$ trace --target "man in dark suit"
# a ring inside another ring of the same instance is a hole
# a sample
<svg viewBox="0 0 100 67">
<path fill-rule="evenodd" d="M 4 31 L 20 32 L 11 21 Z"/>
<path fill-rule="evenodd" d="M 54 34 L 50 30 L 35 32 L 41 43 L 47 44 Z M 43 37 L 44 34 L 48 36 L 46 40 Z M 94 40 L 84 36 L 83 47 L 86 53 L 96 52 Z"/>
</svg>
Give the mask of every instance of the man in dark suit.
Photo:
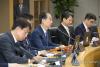
<svg viewBox="0 0 100 67">
<path fill-rule="evenodd" d="M 24 39 L 26 40 L 21 41 L 20 43 L 23 48 L 30 52 L 33 56 L 39 55 L 43 54 L 41 55 L 45 55 L 46 53 L 46 51 L 42 50 L 44 51 L 38 51 L 38 49 L 34 47 L 31 47 L 31 44 L 28 38 L 30 36 L 31 32 L 31 30 L 27 36 L 28 37 Z M 33 16 L 30 14 L 26 14 L 28 13 L 24 14 L 20 17 L 26 18 L 24 19 L 28 19 L 27 20 L 31 25 L 31 27 L 33 23 L 32 22 Z"/>
<path fill-rule="evenodd" d="M 73 19 L 73 15 L 72 14 L 67 12 L 66 14 L 66 12 L 62 14 L 61 23 L 57 30 L 58 30 L 57 33 L 57 38 L 59 42 L 60 43 L 66 46 L 71 45 L 75 44 L 74 43 L 74 28 L 72 26 Z"/>
<path fill-rule="evenodd" d="M 23 67 L 23 65 L 22 64 L 12 63 L 8 63 L 10 64 L 6 63 L 0 63 L 0 67 Z"/>
<path fill-rule="evenodd" d="M 52 18 L 50 13 L 48 13 L 42 12 L 44 13 L 41 13 L 39 17 L 40 21 L 40 25 L 33 31 L 29 38 L 30 41 L 32 46 L 38 48 L 38 50 L 47 50 L 57 47 L 58 45 L 51 42 L 51 40 L 49 40 L 48 34 L 48 30 L 51 26 L 53 22 L 52 23 Z"/>
<path fill-rule="evenodd" d="M 28 8 L 23 4 L 23 0 L 18 0 L 18 5 L 17 3 L 14 7 L 14 20 L 19 17 L 23 15 L 24 14 L 29 13 Z"/>
<path fill-rule="evenodd" d="M 85 17 L 85 19 L 81 24 L 76 27 L 75 31 L 75 35 L 80 35 L 80 41 L 83 41 L 84 39 L 85 33 L 87 32 L 91 32 L 92 35 L 93 32 L 91 29 L 91 28 L 95 22 L 96 20 L 96 16 L 95 15 L 91 13 L 87 13 Z M 93 29 L 93 28 L 92 27 L 92 29 Z M 92 36 L 92 37 L 93 37 L 94 36 Z"/>
<path fill-rule="evenodd" d="M 8 63 L 0 63 L 0 67 L 8 67 Z M 10 65 L 9 67 L 11 67 Z"/>
<path fill-rule="evenodd" d="M 36 56 L 37 57 L 34 57 L 27 51 L 22 47 L 20 45 L 18 42 L 23 40 L 27 37 L 28 33 L 31 28 L 31 24 L 25 19 L 23 18 L 20 18 L 16 19 L 15 23 L 14 23 L 11 31 L 3 34 L 0 36 L 0 63 L 28 63 L 28 59 L 30 59 L 31 62 L 33 62 L 37 60 L 39 60 L 40 57 Z"/>
<path fill-rule="evenodd" d="M 30 52 L 31 50 L 33 54 L 34 53 L 33 55 L 35 55 L 35 53 L 32 51 L 37 50 L 35 48 L 31 48 L 31 45 L 28 39 L 29 38 L 25 38 L 25 40 L 21 41 L 20 42 L 21 46 L 25 48 L 24 49 L 28 50 Z M 27 20 L 31 25 L 32 27 L 32 22 L 33 16 L 30 14 L 26 14 L 28 13 L 24 14 L 20 17 L 27 19 Z M 27 37 L 30 35 L 31 31 L 30 31 Z"/>
</svg>

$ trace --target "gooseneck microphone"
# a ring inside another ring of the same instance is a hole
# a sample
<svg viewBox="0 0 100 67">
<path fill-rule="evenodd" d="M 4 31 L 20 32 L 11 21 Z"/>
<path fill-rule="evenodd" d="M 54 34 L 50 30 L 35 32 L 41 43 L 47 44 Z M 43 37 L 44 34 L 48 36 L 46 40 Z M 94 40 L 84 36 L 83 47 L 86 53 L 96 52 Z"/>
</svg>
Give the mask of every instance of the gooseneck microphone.
<svg viewBox="0 0 100 67">
<path fill-rule="evenodd" d="M 57 30 L 66 36 L 74 40 L 75 40 L 75 39 L 71 37 L 67 34 L 63 32 L 63 31 L 58 28 L 57 29 Z"/>
<path fill-rule="evenodd" d="M 76 42 L 80 40 L 77 40 L 80 38 L 75 38 L 75 39 L 70 36 L 62 31 L 58 28 L 57 30 L 66 36 L 70 38 L 69 39 L 68 43 L 69 45 L 70 39 L 71 39 L 75 41 L 75 45 L 73 46 L 76 48 L 73 48 L 72 57 L 72 61 L 71 62 L 73 66 L 79 66 L 79 63 L 77 59 L 77 56 L 79 52 L 79 43 Z M 76 46 L 78 47 L 75 47 Z"/>
<path fill-rule="evenodd" d="M 57 30 L 69 38 L 68 43 L 69 45 L 70 43 L 70 39 L 75 40 L 75 39 L 70 36 L 69 35 L 65 33 L 61 30 L 58 28 L 57 29 Z"/>
</svg>

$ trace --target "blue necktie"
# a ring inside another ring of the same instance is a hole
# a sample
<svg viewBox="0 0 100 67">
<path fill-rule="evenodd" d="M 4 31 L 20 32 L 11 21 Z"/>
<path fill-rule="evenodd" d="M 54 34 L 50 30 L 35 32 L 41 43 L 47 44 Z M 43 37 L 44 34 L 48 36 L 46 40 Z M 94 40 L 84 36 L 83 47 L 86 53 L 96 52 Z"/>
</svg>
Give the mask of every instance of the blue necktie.
<svg viewBox="0 0 100 67">
<path fill-rule="evenodd" d="M 48 47 L 48 33 L 46 31 L 45 35 L 45 39 Z"/>
</svg>

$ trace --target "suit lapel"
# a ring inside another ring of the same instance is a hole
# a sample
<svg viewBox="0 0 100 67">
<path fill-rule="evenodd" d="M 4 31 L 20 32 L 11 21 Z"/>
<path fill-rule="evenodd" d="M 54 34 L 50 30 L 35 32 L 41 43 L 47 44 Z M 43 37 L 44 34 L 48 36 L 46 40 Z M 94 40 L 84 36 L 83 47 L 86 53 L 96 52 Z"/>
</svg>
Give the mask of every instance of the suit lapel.
<svg viewBox="0 0 100 67">
<path fill-rule="evenodd" d="M 12 44 L 15 44 L 14 38 L 13 37 L 11 33 L 12 32 L 7 32 L 7 34 L 9 37 Z"/>
<path fill-rule="evenodd" d="M 86 32 L 86 30 L 83 24 L 83 22 L 80 26 L 81 30 L 84 32 Z"/>
<path fill-rule="evenodd" d="M 38 28 L 38 31 L 41 37 L 44 38 L 45 38 L 45 35 L 40 25 Z"/>
<path fill-rule="evenodd" d="M 42 28 L 41 27 L 40 25 L 38 29 L 40 34 L 40 35 L 48 46 L 48 33 L 47 31 L 47 36 L 45 36 L 45 35 Z"/>
<path fill-rule="evenodd" d="M 68 34 L 65 28 L 61 25 L 60 24 L 59 29 L 61 29 L 61 31 L 68 35 Z"/>
</svg>

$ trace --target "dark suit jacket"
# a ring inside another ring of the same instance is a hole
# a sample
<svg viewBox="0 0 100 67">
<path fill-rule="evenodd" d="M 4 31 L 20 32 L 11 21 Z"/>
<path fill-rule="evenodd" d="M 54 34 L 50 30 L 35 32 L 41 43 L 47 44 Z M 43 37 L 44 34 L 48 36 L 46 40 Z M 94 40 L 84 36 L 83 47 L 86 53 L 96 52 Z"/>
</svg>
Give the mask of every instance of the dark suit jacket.
<svg viewBox="0 0 100 67">
<path fill-rule="evenodd" d="M 38 49 L 34 47 L 32 47 L 30 42 L 28 38 L 27 38 L 24 40 L 19 42 L 23 48 L 29 52 L 34 56 L 36 56 L 38 51 Z"/>
<path fill-rule="evenodd" d="M 23 5 L 21 14 L 20 11 L 19 4 L 18 4 L 14 6 L 14 19 L 15 19 L 23 15 L 24 14 L 29 13 L 29 12 L 26 6 Z"/>
<path fill-rule="evenodd" d="M 73 27 L 69 27 L 70 36 L 69 38 L 68 34 L 66 30 L 62 25 L 62 24 L 58 27 L 57 36 L 59 43 L 60 43 L 67 46 L 68 44 L 68 43 L 73 45 L 74 43 L 74 28 Z"/>
<path fill-rule="evenodd" d="M 75 33 L 76 37 L 78 35 L 80 35 L 80 41 L 83 41 L 84 39 L 84 37 L 86 30 L 82 22 L 80 25 L 75 28 Z M 89 28 L 90 35 L 91 33 L 90 39 L 93 37 L 98 37 L 98 33 L 97 35 L 98 31 L 97 30 L 97 28 L 92 26 L 92 27 Z M 97 32 L 96 35 L 94 32 Z M 95 30 L 96 31 L 94 31 L 94 30 Z"/>
<path fill-rule="evenodd" d="M 11 33 L 10 32 L 6 32 L 8 33 L 4 33 L 1 37 L 0 35 L 0 63 L 27 63 L 28 62 L 28 58 L 32 58 L 31 54 L 24 50 L 24 48 L 23 48 L 18 44 L 16 44 Z"/>
<path fill-rule="evenodd" d="M 57 47 L 58 46 L 50 41 L 52 40 L 49 40 L 48 35 L 48 33 L 46 38 L 45 35 L 41 27 L 42 26 L 38 26 L 32 33 L 29 38 L 31 45 L 39 50 L 46 50 Z"/>
<path fill-rule="evenodd" d="M 8 63 L 0 63 L 0 67 L 8 67 Z"/>
</svg>

